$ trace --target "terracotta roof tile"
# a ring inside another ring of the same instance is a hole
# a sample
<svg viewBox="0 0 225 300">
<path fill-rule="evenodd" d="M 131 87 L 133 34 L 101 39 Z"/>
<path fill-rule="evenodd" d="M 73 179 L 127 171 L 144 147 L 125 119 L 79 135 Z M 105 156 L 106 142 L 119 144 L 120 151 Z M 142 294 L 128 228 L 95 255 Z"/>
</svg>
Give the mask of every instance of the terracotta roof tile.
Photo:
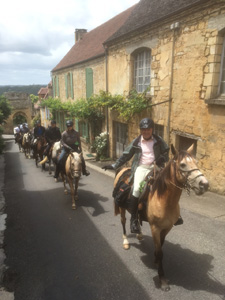
<svg viewBox="0 0 225 300">
<path fill-rule="evenodd" d="M 210 1 L 215 1 L 213 0 L 141 0 L 136 6 L 123 26 L 120 27 L 117 32 L 110 37 L 108 39 L 105 43 L 106 44 L 116 39 L 124 36 L 138 29 L 148 26 L 157 21 L 162 20 L 171 15 L 180 11 L 183 11 L 190 7 L 197 4 L 204 3 Z"/>
<path fill-rule="evenodd" d="M 77 42 L 57 65 L 53 68 L 53 72 L 64 68 L 69 67 L 87 60 L 92 59 L 96 57 L 104 55 L 105 52 L 103 44 L 105 40 L 106 40 L 118 30 L 125 22 L 137 4 L 136 4 L 108 21 L 89 32 L 84 35 L 82 39 Z"/>
</svg>

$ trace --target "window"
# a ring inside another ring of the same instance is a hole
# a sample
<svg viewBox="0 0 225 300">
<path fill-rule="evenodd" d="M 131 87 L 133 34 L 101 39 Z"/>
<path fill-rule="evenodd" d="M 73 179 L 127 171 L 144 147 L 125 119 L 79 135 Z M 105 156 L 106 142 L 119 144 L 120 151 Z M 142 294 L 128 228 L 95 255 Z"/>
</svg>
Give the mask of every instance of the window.
<svg viewBox="0 0 225 300">
<path fill-rule="evenodd" d="M 65 82 L 66 94 L 66 98 L 73 98 L 71 99 L 75 98 L 73 96 L 73 74 L 74 73 L 70 72 L 66 74 L 65 75 Z"/>
<path fill-rule="evenodd" d="M 220 91 L 219 89 L 219 94 L 225 95 L 225 38 L 224 38 L 222 51 L 221 58 L 221 63 L 220 80 L 219 87 Z"/>
<path fill-rule="evenodd" d="M 160 136 L 160 137 L 164 138 L 164 126 L 162 125 L 155 124 L 154 128 L 154 132 L 155 134 Z"/>
<path fill-rule="evenodd" d="M 139 92 L 143 92 L 149 87 L 150 83 L 150 75 L 151 55 L 151 51 L 147 49 L 144 50 L 135 54 L 134 59 L 134 86 L 138 93 Z"/>
</svg>

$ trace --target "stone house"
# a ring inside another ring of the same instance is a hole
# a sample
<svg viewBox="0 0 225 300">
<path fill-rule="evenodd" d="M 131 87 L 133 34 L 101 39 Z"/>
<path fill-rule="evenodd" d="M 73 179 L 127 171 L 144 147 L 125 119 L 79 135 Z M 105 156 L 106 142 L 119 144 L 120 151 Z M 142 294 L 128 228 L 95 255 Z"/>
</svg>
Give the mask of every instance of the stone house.
<svg viewBox="0 0 225 300">
<path fill-rule="evenodd" d="M 115 112 L 109 112 L 108 124 L 110 141 L 110 157 L 118 157 L 126 144 L 139 134 L 138 123 L 142 117 L 149 116 L 153 118 L 156 124 L 155 131 L 165 138 L 168 144 L 172 143 L 179 149 L 185 149 L 194 143 L 196 156 L 199 161 L 199 166 L 209 180 L 211 190 L 221 194 L 225 194 L 225 189 L 224 185 L 225 177 L 224 165 L 225 161 L 225 45 L 225 0 L 141 0 L 138 4 L 132 7 L 123 23 L 118 26 L 115 31 L 102 39 L 103 46 L 101 57 L 73 64 L 73 68 L 59 65 L 53 69 L 53 88 L 55 83 L 55 94 L 59 89 L 66 100 L 65 84 L 70 82 L 68 74 L 73 74 L 73 90 L 72 98 L 88 95 L 85 85 L 87 81 L 87 74 L 85 79 L 85 71 L 88 67 L 94 70 L 95 93 L 101 89 L 108 91 L 112 94 L 119 94 L 128 93 L 133 87 L 140 93 L 150 86 L 148 95 L 151 100 L 151 109 L 131 119 L 128 124 L 118 117 Z M 73 47 L 78 49 L 79 43 Z M 82 39 L 88 36 L 87 32 Z"/>
<path fill-rule="evenodd" d="M 123 12 L 89 32 L 85 29 L 75 29 L 75 44 L 57 65 L 52 69 L 53 95 L 54 98 L 60 98 L 61 102 L 70 101 L 72 102 L 81 99 L 89 98 L 93 94 L 98 94 L 100 90 L 105 91 L 107 90 L 106 83 L 107 82 L 106 75 L 106 55 L 103 43 L 106 40 L 118 30 L 124 23 L 134 8 L 134 6 Z M 89 141 L 95 137 L 90 137 L 91 130 L 87 121 L 83 120 L 79 120 L 75 119 L 75 127 L 80 133 L 83 144 L 83 148 L 85 148 L 86 141 Z M 58 112 L 56 117 L 61 129 L 65 129 L 65 121 L 67 116 L 62 112 Z"/>
</svg>

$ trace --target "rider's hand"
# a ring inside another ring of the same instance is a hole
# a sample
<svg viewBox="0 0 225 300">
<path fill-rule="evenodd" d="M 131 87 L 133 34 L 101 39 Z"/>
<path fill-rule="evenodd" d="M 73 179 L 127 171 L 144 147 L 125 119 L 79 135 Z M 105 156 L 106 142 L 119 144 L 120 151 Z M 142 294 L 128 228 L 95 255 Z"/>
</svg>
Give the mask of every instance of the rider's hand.
<svg viewBox="0 0 225 300">
<path fill-rule="evenodd" d="M 106 165 L 101 168 L 105 170 L 105 171 L 108 170 L 113 170 L 114 169 L 112 165 Z"/>
</svg>

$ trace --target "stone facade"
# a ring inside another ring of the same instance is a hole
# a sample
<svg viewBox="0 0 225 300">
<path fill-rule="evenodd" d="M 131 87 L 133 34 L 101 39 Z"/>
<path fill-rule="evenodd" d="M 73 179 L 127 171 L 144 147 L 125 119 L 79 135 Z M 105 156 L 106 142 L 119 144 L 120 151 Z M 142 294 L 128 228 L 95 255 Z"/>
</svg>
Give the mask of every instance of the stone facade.
<svg viewBox="0 0 225 300">
<path fill-rule="evenodd" d="M 8 119 L 7 118 L 6 123 L 4 126 L 4 133 L 7 134 L 13 134 L 13 128 L 18 124 L 14 124 L 13 121 L 16 116 L 16 115 L 20 115 L 24 116 L 27 121 L 29 128 L 31 128 L 32 123 L 31 125 L 32 118 L 34 113 L 33 112 L 31 98 L 30 100 L 29 94 L 25 93 L 13 92 L 7 92 L 3 94 L 9 101 L 12 107 L 13 107 L 12 112 Z"/>
<path fill-rule="evenodd" d="M 200 7 L 195 7 L 160 23 L 153 25 L 149 28 L 136 33 L 109 47 L 108 70 L 108 82 L 109 90 L 112 94 L 128 92 L 133 86 L 133 54 L 135 50 L 145 47 L 151 49 L 152 60 L 151 65 L 151 82 L 150 95 L 152 99 L 152 105 L 151 116 L 157 124 L 164 126 L 164 138 L 169 144 L 173 143 L 176 147 L 181 148 L 186 144 L 194 142 L 196 147 L 196 156 L 199 161 L 199 166 L 209 180 L 211 190 L 225 195 L 225 189 L 224 185 L 225 177 L 224 165 L 225 159 L 225 110 L 224 101 L 218 97 L 218 87 L 221 64 L 222 46 L 224 38 L 225 24 L 225 1 L 213 1 Z M 130 120 L 129 141 L 139 134 L 138 123 L 142 116 Z M 113 129 L 112 122 L 117 118 L 112 115 L 109 128 Z M 113 152 L 113 140 L 111 140 L 111 155 Z"/>
</svg>

